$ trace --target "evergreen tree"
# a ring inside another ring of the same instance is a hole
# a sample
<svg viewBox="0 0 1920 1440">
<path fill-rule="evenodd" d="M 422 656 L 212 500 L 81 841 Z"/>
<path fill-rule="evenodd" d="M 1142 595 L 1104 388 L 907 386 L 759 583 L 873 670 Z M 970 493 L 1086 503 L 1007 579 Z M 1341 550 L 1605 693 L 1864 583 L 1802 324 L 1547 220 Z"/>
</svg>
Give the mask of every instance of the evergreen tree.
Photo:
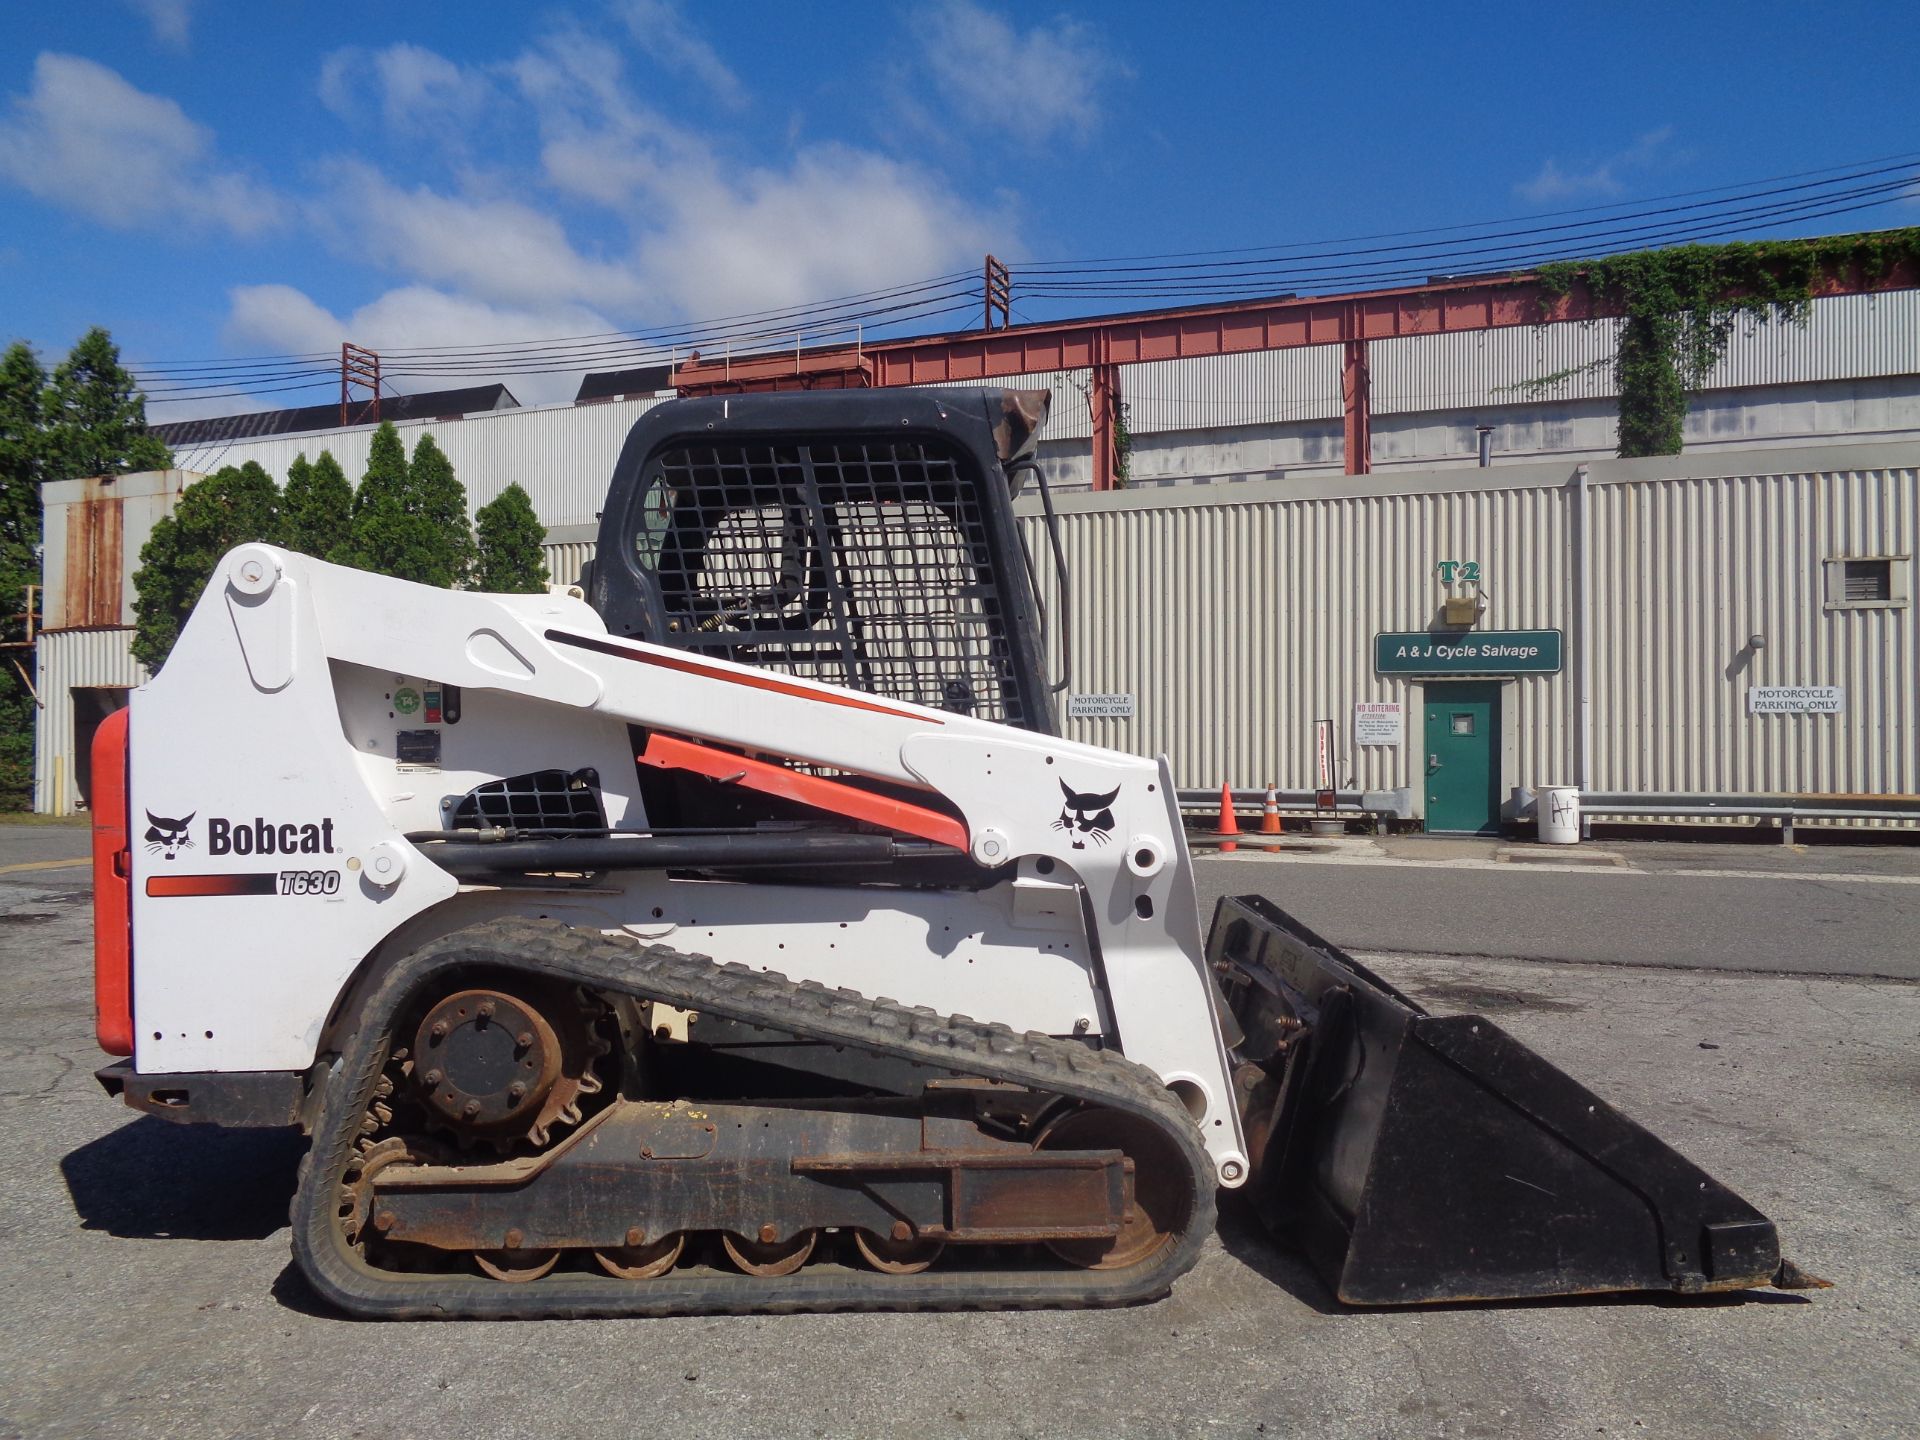
<svg viewBox="0 0 1920 1440">
<path fill-rule="evenodd" d="M 47 375 L 30 348 L 23 343 L 14 343 L 0 359 L 0 573 L 7 588 L 0 596 L 0 613 L 10 614 L 24 602 L 23 586 L 39 578 L 33 552 L 41 533 L 40 483 L 46 479 L 49 447 L 44 425 Z"/>
<path fill-rule="evenodd" d="M 349 551 L 354 493 L 337 461 L 328 450 L 322 450 L 317 461 L 309 463 L 302 452 L 289 467 L 282 506 L 284 543 L 291 549 L 325 560 L 333 560 Z"/>
<path fill-rule="evenodd" d="M 47 376 L 30 347 L 16 342 L 0 358 L 0 638 L 14 643 L 23 639 L 27 586 L 40 580 L 40 568 L 34 552 L 41 535 L 40 482 L 46 477 L 48 452 L 44 422 Z M 35 724 L 33 698 L 20 672 L 10 663 L 0 664 L 0 809 L 23 808 L 30 798 Z M 10 651 L 30 676 L 34 665 L 31 651 Z"/>
<path fill-rule="evenodd" d="M 451 588 L 462 585 L 469 578 L 475 559 L 473 532 L 468 517 L 466 493 L 455 473 L 452 463 L 429 434 L 422 434 L 416 445 L 409 473 L 412 503 L 429 522 L 443 550 L 438 573 L 446 576 L 429 582 Z"/>
<path fill-rule="evenodd" d="M 40 581 L 41 485 L 51 480 L 169 467 L 173 460 L 167 448 L 147 433 L 143 400 L 106 331 L 96 328 L 85 334 L 50 378 L 29 346 L 14 342 L 0 357 L 0 638 L 23 640 L 26 587 Z M 0 809 L 26 803 L 31 786 L 34 705 L 28 684 L 34 668 L 32 651 L 12 651 L 0 665 Z"/>
<path fill-rule="evenodd" d="M 235 546 L 252 541 L 283 543 L 282 495 L 270 476 L 254 461 L 239 467 L 229 466 L 187 488 L 172 513 L 158 521 L 140 555 L 140 569 L 135 573 L 136 633 L 132 648 L 134 656 L 156 673 L 166 660 L 189 613 L 200 598 L 220 559 Z"/>
<path fill-rule="evenodd" d="M 130 373 L 120 365 L 118 349 L 104 329 L 96 327 L 87 332 L 53 374 L 45 417 L 51 433 L 53 470 L 48 478 L 68 478 L 170 468 L 174 459 L 166 446 L 147 433 L 143 398 Z"/>
<path fill-rule="evenodd" d="M 348 563 L 367 570 L 431 585 L 451 586 L 454 576 L 447 540 L 417 502 L 403 444 L 392 423 L 383 423 L 372 438 L 367 469 L 354 496 Z"/>
<path fill-rule="evenodd" d="M 540 593 L 545 590 L 549 576 L 542 547 L 545 534 L 526 491 L 516 483 L 508 485 L 497 498 L 477 511 L 478 553 L 472 588 L 492 593 Z"/>
</svg>

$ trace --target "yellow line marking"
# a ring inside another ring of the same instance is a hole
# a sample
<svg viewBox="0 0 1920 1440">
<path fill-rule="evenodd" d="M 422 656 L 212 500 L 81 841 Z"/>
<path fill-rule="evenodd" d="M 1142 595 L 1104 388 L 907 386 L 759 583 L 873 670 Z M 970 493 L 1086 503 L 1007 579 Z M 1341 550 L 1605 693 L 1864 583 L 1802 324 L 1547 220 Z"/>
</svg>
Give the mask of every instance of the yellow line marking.
<svg viewBox="0 0 1920 1440">
<path fill-rule="evenodd" d="M 22 872 L 47 870 L 87 866 L 92 863 L 91 856 L 75 859 L 16 863 L 0 867 L 0 875 Z"/>
</svg>

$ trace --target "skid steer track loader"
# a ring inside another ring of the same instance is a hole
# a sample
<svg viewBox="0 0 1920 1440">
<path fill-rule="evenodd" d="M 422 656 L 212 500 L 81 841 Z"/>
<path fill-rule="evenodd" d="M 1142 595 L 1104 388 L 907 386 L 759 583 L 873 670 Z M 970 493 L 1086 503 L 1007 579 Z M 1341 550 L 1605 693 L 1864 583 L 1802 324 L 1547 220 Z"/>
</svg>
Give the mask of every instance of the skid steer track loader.
<svg viewBox="0 0 1920 1440">
<path fill-rule="evenodd" d="M 251 543 L 222 560 L 162 672 L 101 729 L 94 753 L 98 1027 L 109 1094 L 177 1123 L 300 1127 L 312 1135 L 292 1214 L 296 1259 L 319 1294 L 359 1316 L 522 1316 L 1116 1304 L 1158 1296 L 1197 1259 L 1221 1190 L 1241 1190 L 1347 1302 L 1391 1304 L 1632 1289 L 1714 1292 L 1787 1280 L 1773 1225 L 1741 1199 L 1482 1018 L 1433 1016 L 1259 897 L 1224 900 L 1205 941 L 1169 766 L 1065 740 L 1056 733 L 1041 563 L 1022 546 L 1011 503 L 1044 417 L 1045 394 L 980 390 L 737 397 L 668 403 L 638 422 L 618 462 L 586 591 L 513 596 L 442 592 Z"/>
</svg>

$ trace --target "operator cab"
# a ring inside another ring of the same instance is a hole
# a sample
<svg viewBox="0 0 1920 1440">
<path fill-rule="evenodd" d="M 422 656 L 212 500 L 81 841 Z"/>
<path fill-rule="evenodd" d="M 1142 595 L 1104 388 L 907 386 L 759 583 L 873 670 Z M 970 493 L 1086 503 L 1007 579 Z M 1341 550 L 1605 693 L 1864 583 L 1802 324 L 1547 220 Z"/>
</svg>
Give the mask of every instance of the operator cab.
<svg viewBox="0 0 1920 1440">
<path fill-rule="evenodd" d="M 633 429 L 614 474 L 587 593 L 612 633 L 1049 734 L 1056 730 L 1051 694 L 1046 683 L 1042 608 L 1012 511 L 1010 474 L 1024 469 L 1046 412 L 1046 392 L 869 390 L 816 394 L 759 394 L 677 401 L 649 412 Z"/>
<path fill-rule="evenodd" d="M 821 393 L 769 393 L 678 400 L 655 408 L 635 424 L 615 469 L 602 519 L 596 559 L 582 586 L 612 634 L 1039 732 L 1059 733 L 1046 667 L 1045 607 L 1011 504 L 1045 421 L 1049 396 L 1043 391 L 874 389 Z M 638 782 L 652 823 L 686 827 L 817 821 L 807 808 L 687 774 L 642 767 Z M 889 793 L 900 787 L 844 776 L 849 783 Z"/>
</svg>

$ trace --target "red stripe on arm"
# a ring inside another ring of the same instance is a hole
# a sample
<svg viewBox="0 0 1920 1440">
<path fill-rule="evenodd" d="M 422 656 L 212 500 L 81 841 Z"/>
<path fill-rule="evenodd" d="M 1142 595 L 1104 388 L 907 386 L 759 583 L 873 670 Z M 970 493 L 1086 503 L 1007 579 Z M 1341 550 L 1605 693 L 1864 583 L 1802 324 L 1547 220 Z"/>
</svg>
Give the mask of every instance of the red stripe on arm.
<svg viewBox="0 0 1920 1440">
<path fill-rule="evenodd" d="M 708 746 L 655 733 L 651 736 L 639 762 L 660 768 L 686 770 L 928 840 L 963 851 L 968 849 L 968 832 L 962 822 L 944 814 L 831 780 L 800 773 L 784 766 L 713 749 Z"/>
</svg>

